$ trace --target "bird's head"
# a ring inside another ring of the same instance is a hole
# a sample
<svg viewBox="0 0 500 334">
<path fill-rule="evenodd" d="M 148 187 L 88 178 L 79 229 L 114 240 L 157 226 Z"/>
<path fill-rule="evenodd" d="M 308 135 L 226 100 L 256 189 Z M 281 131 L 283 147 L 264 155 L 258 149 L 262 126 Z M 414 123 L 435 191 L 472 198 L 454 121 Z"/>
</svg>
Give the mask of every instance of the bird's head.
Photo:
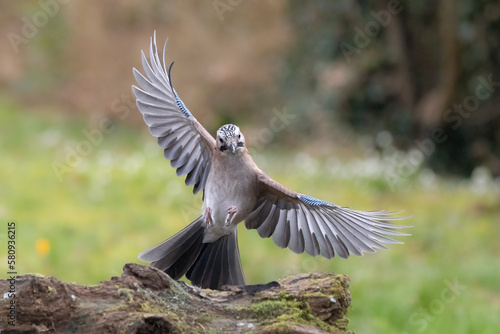
<svg viewBox="0 0 500 334">
<path fill-rule="evenodd" d="M 226 151 L 230 152 L 234 154 L 238 151 L 243 151 L 245 146 L 245 139 L 238 126 L 231 124 L 226 124 L 219 128 L 217 132 L 217 144 L 221 152 L 225 152 Z"/>
</svg>

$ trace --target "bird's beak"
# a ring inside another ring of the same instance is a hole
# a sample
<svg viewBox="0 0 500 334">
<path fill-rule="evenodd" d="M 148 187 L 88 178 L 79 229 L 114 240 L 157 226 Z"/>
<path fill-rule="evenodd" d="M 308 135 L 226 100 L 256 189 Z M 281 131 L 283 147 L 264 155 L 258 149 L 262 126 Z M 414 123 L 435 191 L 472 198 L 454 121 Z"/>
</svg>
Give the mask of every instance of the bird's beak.
<svg viewBox="0 0 500 334">
<path fill-rule="evenodd" d="M 236 151 L 236 145 L 233 143 L 231 143 L 230 146 L 230 150 L 234 155 Z"/>
</svg>

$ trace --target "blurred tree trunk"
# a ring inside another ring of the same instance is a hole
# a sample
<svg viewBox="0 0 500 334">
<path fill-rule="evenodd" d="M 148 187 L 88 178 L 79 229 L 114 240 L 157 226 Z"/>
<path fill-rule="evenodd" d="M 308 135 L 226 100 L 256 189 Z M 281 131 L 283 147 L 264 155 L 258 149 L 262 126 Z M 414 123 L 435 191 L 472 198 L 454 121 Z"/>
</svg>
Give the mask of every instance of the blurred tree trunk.
<svg viewBox="0 0 500 334">
<path fill-rule="evenodd" d="M 457 39 L 457 10 L 455 1 L 451 0 L 440 0 L 438 7 L 437 23 L 438 27 L 438 43 L 436 44 L 440 58 L 439 68 L 430 68 L 440 76 L 435 87 L 423 87 L 428 91 L 424 91 L 422 97 L 416 102 L 415 109 L 415 116 L 417 132 L 417 136 L 420 138 L 428 136 L 429 132 L 443 124 L 443 113 L 453 101 L 457 86 L 457 82 L 459 75 L 458 59 L 459 57 Z"/>
</svg>

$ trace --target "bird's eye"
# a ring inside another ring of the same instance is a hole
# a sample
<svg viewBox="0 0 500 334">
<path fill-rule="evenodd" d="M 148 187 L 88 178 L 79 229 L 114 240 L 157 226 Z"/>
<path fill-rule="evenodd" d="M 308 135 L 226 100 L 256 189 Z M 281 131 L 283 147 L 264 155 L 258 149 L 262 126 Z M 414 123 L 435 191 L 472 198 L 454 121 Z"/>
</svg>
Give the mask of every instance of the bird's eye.
<svg viewBox="0 0 500 334">
<path fill-rule="evenodd" d="M 223 143 L 223 140 L 220 136 L 219 139 L 220 143 Z"/>
<path fill-rule="evenodd" d="M 241 134 L 239 134 L 238 137 L 239 140 L 241 138 Z"/>
</svg>

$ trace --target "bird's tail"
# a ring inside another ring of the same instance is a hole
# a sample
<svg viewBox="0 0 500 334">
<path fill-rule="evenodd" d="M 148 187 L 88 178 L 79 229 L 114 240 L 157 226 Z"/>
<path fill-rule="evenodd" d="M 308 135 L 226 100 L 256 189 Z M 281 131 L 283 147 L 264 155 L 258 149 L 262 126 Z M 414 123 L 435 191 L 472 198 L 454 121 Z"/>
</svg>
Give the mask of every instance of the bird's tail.
<svg viewBox="0 0 500 334">
<path fill-rule="evenodd" d="M 205 223 L 200 215 L 195 221 L 173 236 L 156 246 L 146 250 L 139 254 L 138 258 L 145 262 L 151 262 L 151 265 L 165 272 L 174 279 L 178 280 L 185 275 L 195 285 L 203 288 L 218 289 L 224 285 L 241 285 L 245 284 L 241 265 L 236 230 L 212 243 L 203 243 Z"/>
</svg>

